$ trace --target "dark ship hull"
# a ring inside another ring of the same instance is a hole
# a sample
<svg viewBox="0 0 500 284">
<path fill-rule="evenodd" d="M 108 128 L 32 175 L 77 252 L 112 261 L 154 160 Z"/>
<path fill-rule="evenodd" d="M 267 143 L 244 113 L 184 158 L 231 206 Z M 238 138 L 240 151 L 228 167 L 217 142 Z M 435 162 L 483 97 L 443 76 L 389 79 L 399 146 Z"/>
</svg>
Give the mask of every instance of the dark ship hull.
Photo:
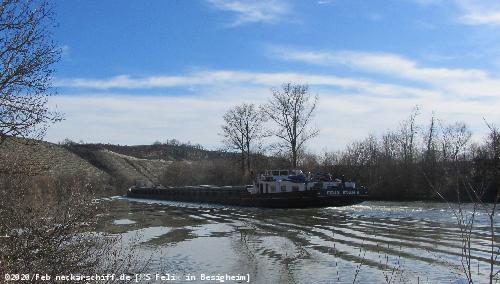
<svg viewBox="0 0 500 284">
<path fill-rule="evenodd" d="M 128 190 L 127 196 L 131 198 L 138 198 L 201 203 L 206 203 L 237 206 L 273 208 L 299 208 L 322 207 L 347 206 L 357 204 L 365 201 L 366 195 L 359 191 L 336 191 L 337 195 L 329 195 L 319 190 L 311 190 L 295 192 L 280 193 L 250 194 L 245 187 L 218 187 L 196 186 L 187 186 L 185 187 L 171 187 L 167 188 L 161 187 L 154 188 L 142 187 L 133 187 Z"/>
</svg>

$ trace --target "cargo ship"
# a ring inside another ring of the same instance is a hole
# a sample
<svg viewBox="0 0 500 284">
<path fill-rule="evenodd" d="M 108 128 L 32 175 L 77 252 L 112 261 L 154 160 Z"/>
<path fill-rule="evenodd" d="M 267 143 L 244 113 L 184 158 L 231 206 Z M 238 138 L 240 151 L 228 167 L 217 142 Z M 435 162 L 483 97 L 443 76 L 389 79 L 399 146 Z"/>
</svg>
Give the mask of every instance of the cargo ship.
<svg viewBox="0 0 500 284">
<path fill-rule="evenodd" d="M 259 175 L 251 186 L 215 186 L 209 185 L 169 187 L 159 186 L 133 186 L 127 190 L 127 196 L 131 198 L 139 198 L 202 203 L 207 203 L 238 206 L 273 208 L 298 208 L 344 206 L 357 204 L 363 202 L 368 195 L 368 191 L 364 186 L 357 187 L 355 182 L 338 179 L 332 179 L 331 175 L 326 173 L 306 174 L 299 170 L 269 170 Z"/>
</svg>

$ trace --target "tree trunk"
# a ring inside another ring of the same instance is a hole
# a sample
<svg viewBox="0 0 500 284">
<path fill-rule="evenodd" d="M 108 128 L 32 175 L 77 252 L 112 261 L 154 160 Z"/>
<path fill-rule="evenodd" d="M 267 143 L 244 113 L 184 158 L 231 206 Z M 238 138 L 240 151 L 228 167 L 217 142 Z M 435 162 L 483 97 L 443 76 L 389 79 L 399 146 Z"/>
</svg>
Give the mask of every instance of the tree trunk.
<svg viewBox="0 0 500 284">
<path fill-rule="evenodd" d="M 250 172 L 251 168 L 250 151 L 250 132 L 248 123 L 247 122 L 245 126 L 246 128 L 246 142 L 247 160 L 247 171 Z"/>
<path fill-rule="evenodd" d="M 247 171 L 250 172 L 251 168 L 251 163 L 250 152 L 247 147 L 247 156 L 246 160 L 247 164 Z"/>
<path fill-rule="evenodd" d="M 245 174 L 245 151 L 242 150 L 241 153 L 241 166 L 242 174 Z"/>
</svg>

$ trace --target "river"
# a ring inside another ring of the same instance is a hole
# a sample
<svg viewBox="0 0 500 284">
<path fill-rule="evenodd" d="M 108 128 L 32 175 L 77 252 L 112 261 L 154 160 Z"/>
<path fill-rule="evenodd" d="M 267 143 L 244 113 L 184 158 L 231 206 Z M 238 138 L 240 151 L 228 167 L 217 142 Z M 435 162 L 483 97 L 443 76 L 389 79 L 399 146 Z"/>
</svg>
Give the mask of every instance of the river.
<svg viewBox="0 0 500 284">
<path fill-rule="evenodd" d="M 125 245 L 131 248 L 139 259 L 147 259 L 147 266 L 143 272 L 179 277 L 181 281 L 170 281 L 166 283 L 214 283 L 200 280 L 202 275 L 249 277 L 251 283 L 354 283 L 415 283 L 456 283 L 467 282 L 461 270 L 461 234 L 452 210 L 447 203 L 407 202 L 369 202 L 347 207 L 307 209 L 273 209 L 245 208 L 200 204 L 131 199 L 116 197 L 110 199 L 111 210 L 99 230 L 121 236 Z M 472 232 L 472 276 L 475 281 L 483 283 L 488 281 L 490 249 L 488 236 L 489 224 L 486 213 L 479 211 L 476 215 L 474 228 Z M 497 245 L 500 240 L 500 211 L 497 209 L 495 228 Z M 471 204 L 465 204 L 464 212 L 469 215 L 473 208 Z M 496 263 L 496 271 L 500 265 L 500 259 Z M 238 283 L 238 281 L 227 281 L 224 283 Z"/>
</svg>

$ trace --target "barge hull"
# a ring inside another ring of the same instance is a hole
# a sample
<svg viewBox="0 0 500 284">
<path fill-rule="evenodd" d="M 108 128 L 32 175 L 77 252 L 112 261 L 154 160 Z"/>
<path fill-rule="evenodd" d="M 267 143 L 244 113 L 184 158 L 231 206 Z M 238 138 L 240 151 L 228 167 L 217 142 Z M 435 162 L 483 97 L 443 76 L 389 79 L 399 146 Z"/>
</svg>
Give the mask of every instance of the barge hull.
<svg viewBox="0 0 500 284">
<path fill-rule="evenodd" d="M 187 190 L 185 189 L 168 189 L 164 190 L 150 189 L 138 189 L 128 191 L 127 196 L 131 198 L 153 199 L 162 200 L 201 203 L 249 207 L 280 208 L 300 208 L 345 206 L 357 204 L 364 201 L 364 196 L 349 195 L 327 196 L 321 196 L 316 191 L 302 192 L 298 192 L 295 194 L 267 194 L 255 195 L 244 193 L 245 190 L 243 186 L 240 190 L 233 190 L 228 192 L 214 193 Z"/>
</svg>

